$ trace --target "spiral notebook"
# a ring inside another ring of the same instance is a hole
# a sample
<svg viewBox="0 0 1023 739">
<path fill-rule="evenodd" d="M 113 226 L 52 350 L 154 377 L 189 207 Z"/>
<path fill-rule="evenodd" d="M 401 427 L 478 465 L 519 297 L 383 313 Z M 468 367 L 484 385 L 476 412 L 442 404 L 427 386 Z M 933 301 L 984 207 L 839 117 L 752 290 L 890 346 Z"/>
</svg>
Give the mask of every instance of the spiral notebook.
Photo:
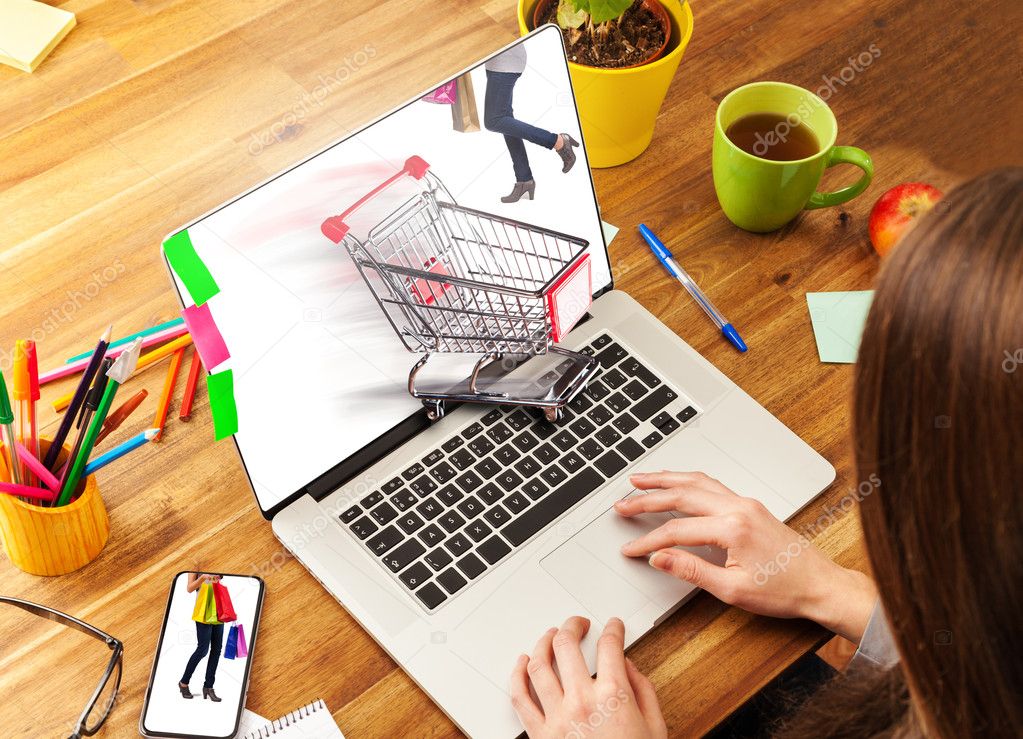
<svg viewBox="0 0 1023 739">
<path fill-rule="evenodd" d="M 335 723 L 329 710 L 321 699 L 297 709 L 273 721 L 269 721 L 250 711 L 244 711 L 239 731 L 237 735 L 238 739 L 344 739 L 343 735 Z"/>
</svg>

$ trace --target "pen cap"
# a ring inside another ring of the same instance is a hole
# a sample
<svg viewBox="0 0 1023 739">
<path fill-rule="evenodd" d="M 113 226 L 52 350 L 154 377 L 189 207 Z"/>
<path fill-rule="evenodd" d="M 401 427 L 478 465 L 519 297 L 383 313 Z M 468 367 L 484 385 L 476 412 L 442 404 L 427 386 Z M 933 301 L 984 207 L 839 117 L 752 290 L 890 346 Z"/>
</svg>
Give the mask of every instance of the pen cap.
<svg viewBox="0 0 1023 739">
<path fill-rule="evenodd" d="M 40 397 L 37 360 L 35 342 L 31 340 L 17 340 L 15 346 L 13 381 L 13 398 L 18 401 L 37 401 Z"/>
<path fill-rule="evenodd" d="M 2 372 L 0 372 L 0 424 L 6 424 L 13 423 L 14 419 L 13 409 L 12 408 L 5 379 Z"/>
</svg>

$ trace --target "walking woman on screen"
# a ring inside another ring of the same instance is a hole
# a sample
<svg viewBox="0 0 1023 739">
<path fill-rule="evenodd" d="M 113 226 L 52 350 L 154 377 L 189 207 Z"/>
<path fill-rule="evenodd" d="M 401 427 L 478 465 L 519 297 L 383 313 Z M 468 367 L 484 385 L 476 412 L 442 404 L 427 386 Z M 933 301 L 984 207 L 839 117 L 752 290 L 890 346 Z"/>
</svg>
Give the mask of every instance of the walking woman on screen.
<svg viewBox="0 0 1023 739">
<path fill-rule="evenodd" d="M 514 87 L 525 68 L 527 59 L 525 44 L 519 43 L 485 63 L 487 80 L 484 111 L 484 125 L 487 130 L 503 134 L 512 161 L 516 182 L 510 194 L 501 198 L 501 202 L 514 203 L 526 195 L 532 201 L 535 191 L 535 185 L 524 141 L 555 151 L 563 161 L 562 172 L 567 173 L 574 165 L 577 157 L 572 148 L 580 144 L 568 133 L 556 134 L 516 119 L 513 112 Z"/>
<path fill-rule="evenodd" d="M 636 474 L 631 482 L 648 493 L 618 502 L 617 513 L 629 517 L 645 511 L 678 511 L 686 514 L 624 546 L 623 555 L 648 558 L 653 568 L 698 586 L 725 602 L 765 616 L 808 618 L 860 645 L 851 663 L 792 714 L 773 723 L 761 716 L 761 731 L 778 737 L 1023 737 L 1023 577 L 1023 366 L 1017 358 L 1023 345 L 1023 167 L 994 171 L 958 187 L 924 217 L 885 260 L 857 358 L 853 409 L 856 479 L 874 487 L 858 504 L 871 576 L 838 565 L 758 503 L 697 472 Z M 611 618 L 597 646 L 597 677 L 592 679 L 578 647 L 590 623 L 576 616 L 541 638 L 531 656 L 520 656 L 511 683 L 512 701 L 530 737 L 563 737 L 586 723 L 598 706 L 617 695 L 620 709 L 600 727 L 584 732 L 587 738 L 665 736 L 667 730 L 651 683 L 623 655 L 623 622 Z M 727 549 L 727 563 L 719 567 L 677 547 L 709 544 Z M 763 567 L 793 549 L 800 553 L 765 578 Z M 665 689 L 686 692 L 684 682 Z"/>
<path fill-rule="evenodd" d="M 224 625 L 220 623 L 216 624 L 207 624 L 196 621 L 197 645 L 189 659 L 179 686 L 182 696 L 187 699 L 194 698 L 189 689 L 189 682 L 199 662 L 209 654 L 207 662 L 203 687 L 203 698 L 219 703 L 222 699 L 215 694 L 213 687 L 223 644 Z M 189 573 L 187 584 L 187 592 L 196 592 L 203 583 L 213 584 L 221 580 L 219 575 L 196 573 Z"/>
</svg>

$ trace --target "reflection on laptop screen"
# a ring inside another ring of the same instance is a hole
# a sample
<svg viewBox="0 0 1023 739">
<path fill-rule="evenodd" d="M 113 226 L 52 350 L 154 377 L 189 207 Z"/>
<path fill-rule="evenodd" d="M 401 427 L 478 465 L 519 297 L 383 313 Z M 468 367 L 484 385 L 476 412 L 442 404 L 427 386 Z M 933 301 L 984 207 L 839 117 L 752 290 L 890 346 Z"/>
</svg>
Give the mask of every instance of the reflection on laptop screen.
<svg viewBox="0 0 1023 739">
<path fill-rule="evenodd" d="M 486 129 L 488 119 L 514 111 L 514 118 L 547 133 L 567 133 L 582 141 L 559 31 L 549 27 L 529 36 L 488 61 L 490 75 L 482 62 L 469 72 L 481 129 L 455 119 L 451 104 L 418 99 L 189 225 L 190 239 L 219 284 L 222 293 L 209 305 L 231 352 L 240 429 L 235 438 L 262 510 L 269 510 L 422 408 L 407 392 L 408 373 L 417 358 L 403 347 L 345 250 L 320 233 L 323 219 L 343 211 L 399 170 L 411 155 L 422 157 L 460 205 L 587 239 L 590 246 L 594 294 L 610 284 L 610 272 L 585 152 L 578 147 L 575 167 L 563 174 L 561 156 L 542 145 L 510 139 Z M 385 219 L 422 184 L 407 178 L 362 207 L 351 223 L 353 234 Z M 431 380 L 443 384 L 466 376 L 475 357 L 447 356 L 430 360 Z M 502 203 L 517 180 L 512 155 L 524 150 L 535 185 L 535 198 Z M 462 109 L 472 104 L 463 94 Z"/>
</svg>

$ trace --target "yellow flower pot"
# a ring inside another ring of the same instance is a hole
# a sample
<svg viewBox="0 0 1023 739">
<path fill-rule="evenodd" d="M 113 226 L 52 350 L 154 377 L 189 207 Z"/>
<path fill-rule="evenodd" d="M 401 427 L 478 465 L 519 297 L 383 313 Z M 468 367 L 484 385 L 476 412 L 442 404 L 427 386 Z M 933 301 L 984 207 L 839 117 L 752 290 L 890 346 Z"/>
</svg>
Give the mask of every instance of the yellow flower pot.
<svg viewBox="0 0 1023 739">
<path fill-rule="evenodd" d="M 693 16 L 688 2 L 673 0 L 659 0 L 673 21 L 667 54 L 648 64 L 624 69 L 604 69 L 569 63 L 569 68 L 585 141 L 587 156 L 592 167 L 610 167 L 625 163 L 639 156 L 650 144 L 657 115 L 692 34 Z M 538 0 L 518 0 L 518 22 L 523 35 L 532 30 L 533 12 Z"/>
</svg>

